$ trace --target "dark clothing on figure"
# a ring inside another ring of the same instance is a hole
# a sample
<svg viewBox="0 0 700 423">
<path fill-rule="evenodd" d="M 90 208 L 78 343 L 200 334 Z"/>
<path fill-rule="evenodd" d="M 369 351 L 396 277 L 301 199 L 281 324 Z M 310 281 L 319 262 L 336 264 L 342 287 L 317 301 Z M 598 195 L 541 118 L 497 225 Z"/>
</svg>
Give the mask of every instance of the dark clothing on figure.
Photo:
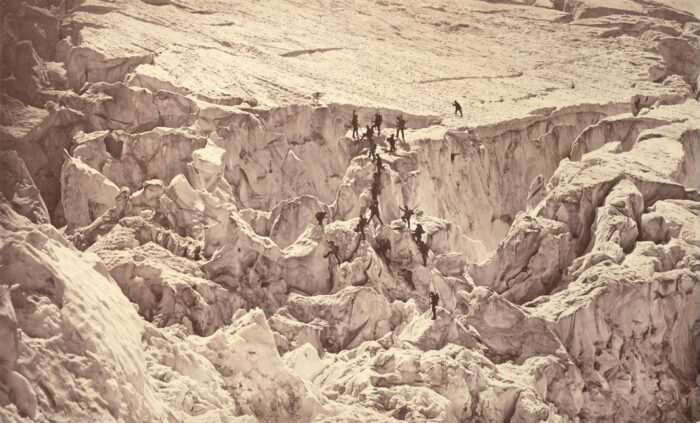
<svg viewBox="0 0 700 423">
<path fill-rule="evenodd" d="M 332 241 L 330 241 L 328 245 L 329 249 L 324 255 L 324 258 L 326 258 L 333 254 L 339 265 L 341 262 L 339 254 L 339 247 Z"/>
<path fill-rule="evenodd" d="M 359 124 L 358 117 L 355 110 L 353 113 L 351 124 L 353 129 L 353 139 L 355 139 L 360 136 L 359 133 Z"/>
<path fill-rule="evenodd" d="M 415 229 L 413 233 L 413 237 L 414 239 L 417 243 L 421 243 L 422 241 L 422 236 L 425 232 L 421 224 L 417 224 Z"/>
<path fill-rule="evenodd" d="M 377 153 L 376 157 L 376 161 L 375 161 L 377 169 L 377 173 L 381 172 L 382 168 L 382 164 L 383 162 L 380 156 Z"/>
<path fill-rule="evenodd" d="M 370 141 L 370 143 L 373 139 L 373 132 L 372 128 L 368 125 L 366 127 L 366 132 L 362 135 L 361 139 L 366 139 Z"/>
<path fill-rule="evenodd" d="M 427 260 L 429 252 L 429 248 L 426 242 L 421 241 L 418 243 L 418 247 L 420 254 L 421 252 L 422 259 L 423 257 L 424 266 L 427 266 Z"/>
<path fill-rule="evenodd" d="M 365 239 L 365 235 L 364 231 L 368 223 L 368 221 L 362 214 L 359 219 L 357 226 L 355 228 L 355 232 L 360 234 L 360 240 L 364 240 Z"/>
<path fill-rule="evenodd" d="M 370 138 L 370 143 L 369 147 L 368 156 L 371 160 L 375 160 L 376 158 L 376 148 L 377 146 L 375 142 Z"/>
<path fill-rule="evenodd" d="M 391 153 L 395 152 L 396 150 L 396 139 L 394 138 L 394 134 L 391 134 L 387 139 L 388 144 L 389 142 L 389 147 L 390 147 L 388 151 Z"/>
<path fill-rule="evenodd" d="M 432 311 L 432 320 L 436 320 L 437 316 L 436 307 L 438 306 L 439 300 L 439 296 L 437 292 L 435 292 L 431 291 L 429 295 L 430 302 Z"/>
<path fill-rule="evenodd" d="M 327 214 L 323 211 L 320 211 L 315 214 L 316 221 L 317 220 L 319 225 L 322 226 L 323 226 L 323 221 L 325 218 Z"/>
<path fill-rule="evenodd" d="M 455 117 L 459 112 L 460 116 L 462 116 L 463 118 L 462 107 L 456 100 L 453 103 L 453 104 L 455 108 Z"/>
<path fill-rule="evenodd" d="M 369 221 L 373 220 L 371 219 L 376 216 L 380 223 L 380 224 L 384 225 L 381 219 L 379 213 L 378 204 L 375 200 L 369 205 L 370 215 L 368 221 Z"/>
<path fill-rule="evenodd" d="M 403 208 L 400 207 L 400 210 L 403 212 L 402 219 L 407 225 L 407 227 L 410 231 L 410 219 L 414 212 L 413 210 L 408 208 L 409 207 Z"/>
<path fill-rule="evenodd" d="M 401 137 L 405 143 L 405 133 L 404 133 L 406 121 L 404 120 L 402 116 L 398 116 L 396 120 L 397 122 L 396 137 L 399 138 L 399 134 L 401 134 Z"/>
<path fill-rule="evenodd" d="M 378 194 L 379 196 L 381 192 L 381 186 L 379 180 L 374 180 L 372 183 L 370 191 L 372 197 L 373 203 L 377 201 Z"/>
<path fill-rule="evenodd" d="M 377 112 L 374 117 L 373 126 L 373 128 L 377 128 L 377 134 L 380 135 L 381 133 L 381 126 L 383 119 L 382 115 L 381 114 Z"/>
<path fill-rule="evenodd" d="M 389 261 L 388 254 L 387 254 L 390 249 L 391 249 L 391 245 L 389 240 L 384 238 L 378 238 L 377 240 L 377 244 L 376 251 L 384 261 L 388 263 Z"/>
</svg>

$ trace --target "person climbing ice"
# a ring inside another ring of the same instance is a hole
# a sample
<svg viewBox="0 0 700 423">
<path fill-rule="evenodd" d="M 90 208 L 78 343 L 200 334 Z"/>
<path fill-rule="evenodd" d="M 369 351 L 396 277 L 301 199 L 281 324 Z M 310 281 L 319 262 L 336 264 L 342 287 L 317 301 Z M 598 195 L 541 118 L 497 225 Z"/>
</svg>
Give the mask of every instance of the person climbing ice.
<svg viewBox="0 0 700 423">
<path fill-rule="evenodd" d="M 421 241 L 417 242 L 418 248 L 420 253 L 423 260 L 424 266 L 427 266 L 427 260 L 429 255 L 429 251 L 430 249 L 426 242 Z"/>
<path fill-rule="evenodd" d="M 455 116 L 456 116 L 458 112 L 460 115 L 460 117 L 463 117 L 462 108 L 462 106 L 455 100 L 454 99 L 453 105 L 455 108 Z"/>
<path fill-rule="evenodd" d="M 368 221 L 364 215 L 360 215 L 358 223 L 354 230 L 354 231 L 360 235 L 360 240 L 365 240 L 365 228 L 367 227 Z"/>
<path fill-rule="evenodd" d="M 370 192 L 372 199 L 372 201 L 377 201 L 377 199 L 381 192 L 381 188 L 380 179 L 375 177 L 371 185 Z M 377 175 L 377 173 L 374 174 Z"/>
<path fill-rule="evenodd" d="M 375 197 L 372 202 L 371 202 L 369 206 L 370 214 L 368 221 L 368 222 L 372 220 L 375 216 L 379 221 L 381 226 L 383 223 L 380 217 L 379 212 L 379 206 L 378 202 Z"/>
<path fill-rule="evenodd" d="M 341 261 L 339 253 L 339 246 L 337 245 L 332 241 L 328 241 L 328 246 L 329 250 L 325 253 L 324 254 L 324 258 L 328 258 L 331 254 L 336 258 L 338 264 L 342 263 L 341 262 Z"/>
<path fill-rule="evenodd" d="M 411 216 L 415 215 L 414 214 L 414 210 L 409 208 L 408 206 L 403 206 L 405 207 L 399 207 L 400 211 L 403 213 L 401 217 L 401 218 L 406 224 L 408 230 L 410 231 L 410 222 Z"/>
<path fill-rule="evenodd" d="M 327 214 L 325 211 L 320 211 L 316 213 L 315 212 L 315 217 L 319 225 L 319 226 L 323 227 L 323 220 L 326 218 Z"/>
<path fill-rule="evenodd" d="M 388 264 L 389 262 L 388 252 L 390 251 L 391 247 L 390 240 L 383 238 L 377 238 L 376 243 L 377 241 L 377 245 L 375 250 L 380 257 Z"/>
<path fill-rule="evenodd" d="M 360 140 L 362 140 L 366 139 L 370 141 L 372 141 L 373 137 L 373 129 L 369 126 L 371 125 L 366 125 L 366 130 L 364 134 L 362 136 Z"/>
<path fill-rule="evenodd" d="M 405 133 L 404 133 L 406 122 L 401 114 L 396 119 L 396 138 L 399 139 L 399 134 L 405 143 Z"/>
<path fill-rule="evenodd" d="M 376 157 L 375 164 L 376 162 L 377 173 L 381 173 L 383 161 L 379 154 L 376 154 L 375 157 Z"/>
<path fill-rule="evenodd" d="M 358 139 L 360 135 L 359 132 L 359 122 L 356 110 L 353 110 L 353 113 L 351 123 L 353 130 L 353 139 Z"/>
<path fill-rule="evenodd" d="M 432 320 L 436 320 L 437 318 L 437 309 L 436 311 L 439 301 L 440 298 L 437 292 L 437 291 L 430 290 L 432 291 L 429 294 L 429 298 L 432 311 Z"/>
<path fill-rule="evenodd" d="M 394 153 L 396 150 L 396 139 L 394 138 L 394 134 L 391 134 L 387 139 L 388 145 L 389 143 L 389 148 L 388 152 L 390 153 Z"/>
<path fill-rule="evenodd" d="M 413 238 L 417 244 L 422 242 L 422 236 L 425 232 L 421 224 L 417 224 L 415 229 L 413 233 Z"/>
<path fill-rule="evenodd" d="M 383 118 L 379 111 L 376 111 L 375 115 L 374 116 L 373 125 L 372 127 L 377 129 L 377 134 L 381 136 L 381 125 L 383 121 Z"/>
<path fill-rule="evenodd" d="M 371 137 L 369 140 L 369 144 L 368 157 L 373 161 L 377 160 L 376 159 L 376 150 L 377 146 L 373 139 Z"/>
</svg>

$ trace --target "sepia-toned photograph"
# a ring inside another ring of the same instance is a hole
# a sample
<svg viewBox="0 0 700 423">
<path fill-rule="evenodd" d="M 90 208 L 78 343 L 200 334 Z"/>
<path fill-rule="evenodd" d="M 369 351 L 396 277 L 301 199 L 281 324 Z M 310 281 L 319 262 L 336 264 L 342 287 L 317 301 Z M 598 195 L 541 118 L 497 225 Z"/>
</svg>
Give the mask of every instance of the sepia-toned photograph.
<svg viewBox="0 0 700 423">
<path fill-rule="evenodd" d="M 0 423 L 700 423 L 700 0 L 0 0 Z"/>
</svg>

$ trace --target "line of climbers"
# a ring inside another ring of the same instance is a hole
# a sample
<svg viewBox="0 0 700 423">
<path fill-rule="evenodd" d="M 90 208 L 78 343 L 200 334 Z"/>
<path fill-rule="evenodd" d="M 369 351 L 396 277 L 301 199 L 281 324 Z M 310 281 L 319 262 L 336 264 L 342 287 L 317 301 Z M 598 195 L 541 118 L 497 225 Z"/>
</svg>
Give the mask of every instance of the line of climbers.
<svg viewBox="0 0 700 423">
<path fill-rule="evenodd" d="M 376 112 L 370 126 L 366 125 L 365 133 L 360 136 L 359 127 L 359 119 L 356 110 L 354 110 L 351 121 L 351 125 L 353 130 L 352 135 L 353 139 L 361 141 L 366 140 L 369 144 L 369 156 L 374 157 L 376 150 L 376 144 L 374 140 L 374 129 L 378 130 L 376 135 L 381 136 L 381 128 L 383 121 L 383 117 L 379 111 Z M 396 152 L 396 142 L 402 140 L 405 144 L 405 133 L 406 121 L 403 117 L 403 114 L 396 117 L 396 134 L 390 134 L 386 141 L 389 145 L 389 150 L 385 149 L 387 152 L 392 153 Z"/>
<path fill-rule="evenodd" d="M 374 141 L 374 128 L 380 136 L 383 116 L 377 111 L 371 125 L 366 125 L 366 131 L 360 138 L 359 133 L 359 121 L 356 111 L 353 111 L 351 123 L 353 130 L 353 139 L 365 140 L 369 141 L 368 152 L 368 157 L 377 165 L 370 188 L 371 200 L 367 208 L 370 212 L 369 217 L 365 216 L 366 210 L 361 211 L 358 222 L 354 230 L 358 235 L 357 242 L 349 258 L 343 260 L 340 256 L 340 248 L 336 243 L 327 239 L 323 222 L 327 216 L 326 211 L 320 211 L 315 214 L 315 218 L 321 227 L 328 251 L 324 254 L 324 258 L 334 257 L 336 261 L 336 267 L 345 261 L 352 261 L 362 241 L 366 240 L 365 230 L 374 218 L 378 219 L 380 227 L 384 224 L 380 216 L 378 198 L 381 193 L 381 173 L 383 169 L 383 161 L 380 155 L 376 153 L 377 145 Z M 419 222 L 411 234 L 411 238 L 416 244 L 423 260 L 423 265 L 426 267 L 430 249 L 427 243 L 423 240 L 423 236 L 426 232 Z M 401 114 L 396 118 L 396 138 L 392 133 L 387 139 L 390 148 L 384 150 L 393 154 L 396 150 L 396 141 L 401 138 L 405 143 L 405 137 L 404 133 L 406 122 Z M 376 244 L 375 251 L 389 265 L 388 253 L 391 247 L 390 240 L 378 237 L 374 240 Z M 402 213 L 401 218 L 406 225 L 407 231 L 411 232 L 411 217 L 415 214 L 415 210 L 405 205 L 399 208 Z M 439 300 L 439 295 L 432 285 L 429 295 L 433 321 L 437 318 L 436 310 Z M 456 113 L 461 111 L 461 106 L 455 101 Z"/>
</svg>

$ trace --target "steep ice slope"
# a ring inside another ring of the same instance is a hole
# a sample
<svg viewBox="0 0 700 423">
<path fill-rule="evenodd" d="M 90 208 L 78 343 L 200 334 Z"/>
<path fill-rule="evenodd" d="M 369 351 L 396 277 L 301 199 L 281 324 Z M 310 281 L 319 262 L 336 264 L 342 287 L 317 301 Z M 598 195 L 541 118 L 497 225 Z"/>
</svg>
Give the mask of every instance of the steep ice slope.
<svg viewBox="0 0 700 423">
<path fill-rule="evenodd" d="M 518 422 L 694 421 L 700 418 L 699 360 L 700 184 L 699 23 L 691 8 L 673 9 L 656 2 L 405 2 L 220 2 L 118 1 L 56 2 L 9 2 L 3 10 L 0 160 L 0 333 L 7 342 L 0 347 L 0 415 L 3 421 L 365 421 Z M 355 109 L 364 125 L 380 109 L 390 132 L 399 113 L 408 119 L 407 139 L 394 155 L 381 151 L 382 167 L 368 159 L 365 146 L 348 138 L 348 122 Z M 359 214 L 367 212 L 374 173 L 378 172 L 381 225 L 372 222 L 362 238 L 355 230 Z M 399 217 L 399 206 L 419 207 L 410 227 L 425 229 L 423 252 Z M 428 291 L 441 295 L 436 320 L 429 318 Z M 465 118 L 452 117 L 449 103 L 456 98 L 464 104 Z M 328 213 L 323 226 L 315 224 L 318 210 Z M 315 106 L 312 93 L 323 93 Z"/>
</svg>

